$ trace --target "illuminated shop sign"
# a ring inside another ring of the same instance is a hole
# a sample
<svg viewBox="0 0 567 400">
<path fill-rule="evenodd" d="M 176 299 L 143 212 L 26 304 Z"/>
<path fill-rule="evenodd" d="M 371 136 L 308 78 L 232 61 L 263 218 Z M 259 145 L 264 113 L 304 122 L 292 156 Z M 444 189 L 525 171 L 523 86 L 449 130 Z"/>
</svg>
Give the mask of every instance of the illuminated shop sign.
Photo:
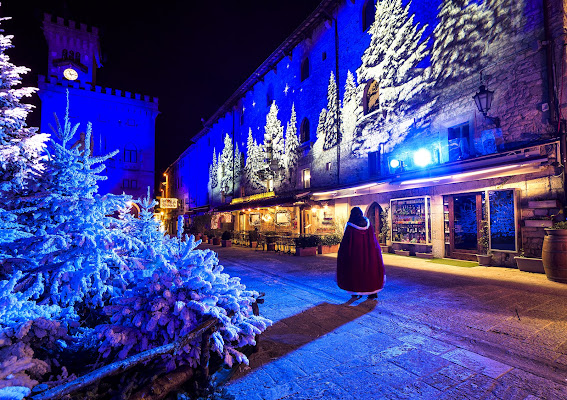
<svg viewBox="0 0 567 400">
<path fill-rule="evenodd" d="M 268 198 L 275 197 L 275 193 L 272 191 L 264 193 L 256 194 L 244 197 L 236 198 L 232 199 L 231 204 L 235 204 L 239 203 L 248 202 L 256 200 Z"/>
<path fill-rule="evenodd" d="M 160 201 L 160 208 L 167 209 L 176 209 L 178 206 L 178 199 L 176 198 L 161 198 Z"/>
</svg>

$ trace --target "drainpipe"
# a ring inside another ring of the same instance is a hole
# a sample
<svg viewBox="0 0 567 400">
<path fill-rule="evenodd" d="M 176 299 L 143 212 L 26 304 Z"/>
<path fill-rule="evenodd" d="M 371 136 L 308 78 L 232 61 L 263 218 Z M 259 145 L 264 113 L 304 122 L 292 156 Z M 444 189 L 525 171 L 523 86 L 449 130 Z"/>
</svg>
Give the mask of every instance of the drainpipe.
<svg viewBox="0 0 567 400">
<path fill-rule="evenodd" d="M 555 89 L 553 55 L 553 40 L 550 27 L 550 4 L 549 0 L 543 0 L 543 16 L 545 48 L 547 80 L 549 99 L 550 123 L 557 128 L 556 134 L 560 140 L 560 155 L 563 172 L 563 196 L 564 218 L 567 214 L 565 208 L 567 205 L 567 155 L 566 136 L 564 127 L 560 120 L 560 116 L 558 113 L 558 108 L 557 99 L 555 93 Z M 561 64 L 565 61 L 560 60 Z"/>
</svg>

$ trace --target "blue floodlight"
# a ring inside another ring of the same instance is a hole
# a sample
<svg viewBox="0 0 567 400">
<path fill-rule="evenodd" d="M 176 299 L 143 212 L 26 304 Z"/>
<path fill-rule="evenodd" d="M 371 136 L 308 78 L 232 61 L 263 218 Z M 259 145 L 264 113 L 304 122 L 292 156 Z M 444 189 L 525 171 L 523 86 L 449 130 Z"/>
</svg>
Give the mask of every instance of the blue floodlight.
<svg viewBox="0 0 567 400">
<path fill-rule="evenodd" d="M 397 169 L 400 165 L 400 160 L 396 159 L 392 159 L 390 162 L 390 167 L 393 169 Z"/>
<path fill-rule="evenodd" d="M 423 148 L 422 148 L 415 152 L 413 158 L 415 166 L 424 167 L 430 164 L 431 164 L 432 160 L 431 154 L 427 149 Z"/>
</svg>

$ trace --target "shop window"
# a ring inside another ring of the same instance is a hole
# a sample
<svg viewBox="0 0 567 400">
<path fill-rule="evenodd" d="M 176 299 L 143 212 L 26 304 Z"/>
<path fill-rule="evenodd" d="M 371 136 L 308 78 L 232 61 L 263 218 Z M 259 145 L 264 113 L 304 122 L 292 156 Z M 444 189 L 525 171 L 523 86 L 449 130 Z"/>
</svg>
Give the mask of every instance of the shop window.
<svg viewBox="0 0 567 400">
<path fill-rule="evenodd" d="M 488 204 L 490 235 L 490 249 L 495 250 L 517 252 L 517 234 L 516 230 L 517 212 L 516 196 L 513 190 L 488 191 L 489 206 Z"/>
<path fill-rule="evenodd" d="M 305 117 L 302 121 L 300 128 L 300 142 L 302 143 L 309 142 L 310 140 L 310 131 L 309 120 Z"/>
<path fill-rule="evenodd" d="M 471 156 L 470 148 L 471 142 L 471 131 L 468 123 L 465 123 L 448 128 L 448 145 L 449 161 L 456 161 L 466 159 Z"/>
<path fill-rule="evenodd" d="M 363 32 L 366 32 L 371 26 L 374 22 L 375 18 L 375 7 L 374 0 L 367 0 L 362 9 L 362 22 Z"/>
<path fill-rule="evenodd" d="M 365 85 L 364 92 L 363 111 L 365 115 L 371 113 L 379 108 L 379 83 L 373 79 L 369 81 Z"/>
<path fill-rule="evenodd" d="M 302 170 L 302 176 L 303 188 L 310 188 L 310 169 L 306 169 Z"/>
<path fill-rule="evenodd" d="M 301 66 L 301 81 L 302 81 L 306 80 L 309 76 L 310 75 L 309 58 L 307 57 L 302 61 Z"/>
</svg>

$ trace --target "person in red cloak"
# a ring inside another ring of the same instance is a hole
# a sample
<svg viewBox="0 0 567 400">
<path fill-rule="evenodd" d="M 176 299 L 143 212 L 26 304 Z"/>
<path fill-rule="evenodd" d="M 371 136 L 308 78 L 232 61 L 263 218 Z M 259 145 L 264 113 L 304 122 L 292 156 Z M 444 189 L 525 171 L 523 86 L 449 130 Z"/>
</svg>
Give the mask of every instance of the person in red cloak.
<svg viewBox="0 0 567 400">
<path fill-rule="evenodd" d="M 337 283 L 340 288 L 347 291 L 355 298 L 359 298 L 363 295 L 368 295 L 369 300 L 377 298 L 377 294 L 383 287 L 385 279 L 384 266 L 380 247 L 376 239 L 374 231 L 368 219 L 363 216 L 362 210 L 358 207 L 353 207 L 338 251 L 337 264 Z"/>
</svg>

